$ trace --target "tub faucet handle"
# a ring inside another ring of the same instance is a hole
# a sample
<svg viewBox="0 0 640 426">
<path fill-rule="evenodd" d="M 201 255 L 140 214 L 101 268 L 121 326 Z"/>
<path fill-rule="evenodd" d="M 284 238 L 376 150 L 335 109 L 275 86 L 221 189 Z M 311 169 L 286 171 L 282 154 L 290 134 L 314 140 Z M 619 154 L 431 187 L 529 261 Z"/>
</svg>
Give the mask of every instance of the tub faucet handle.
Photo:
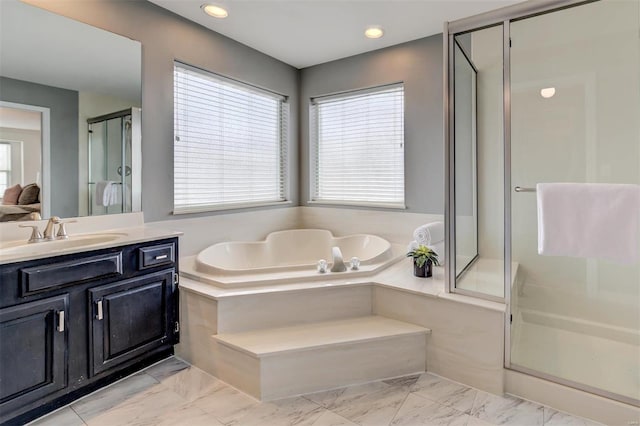
<svg viewBox="0 0 640 426">
<path fill-rule="evenodd" d="M 350 263 L 352 271 L 353 270 L 359 270 L 360 264 L 360 259 L 357 257 L 352 257 Z"/>
<path fill-rule="evenodd" d="M 319 273 L 326 273 L 327 269 L 327 261 L 323 259 L 320 259 L 317 264 L 317 269 Z"/>
</svg>

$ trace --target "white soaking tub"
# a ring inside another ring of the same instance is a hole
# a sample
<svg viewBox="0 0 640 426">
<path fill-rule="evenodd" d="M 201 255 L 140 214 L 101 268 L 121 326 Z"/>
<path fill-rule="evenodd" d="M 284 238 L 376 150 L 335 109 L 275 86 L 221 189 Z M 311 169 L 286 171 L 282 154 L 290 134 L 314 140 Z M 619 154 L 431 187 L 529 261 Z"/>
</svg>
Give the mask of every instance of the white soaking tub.
<svg viewBox="0 0 640 426">
<path fill-rule="evenodd" d="M 296 229 L 270 233 L 264 241 L 248 242 L 227 242 L 215 244 L 203 250 L 181 269 L 184 275 L 222 287 L 236 287 L 287 282 L 344 278 L 371 275 L 381 270 L 398 259 L 398 253 L 394 255 L 391 244 L 386 240 L 375 235 L 361 234 L 336 237 L 328 230 L 314 229 Z M 347 270 L 343 272 L 330 272 L 333 262 L 332 247 L 339 247 Z M 320 259 L 326 260 L 328 265 L 327 273 L 318 273 L 317 264 Z M 350 260 L 356 256 L 360 261 L 359 269 L 353 270 L 350 266 Z"/>
</svg>

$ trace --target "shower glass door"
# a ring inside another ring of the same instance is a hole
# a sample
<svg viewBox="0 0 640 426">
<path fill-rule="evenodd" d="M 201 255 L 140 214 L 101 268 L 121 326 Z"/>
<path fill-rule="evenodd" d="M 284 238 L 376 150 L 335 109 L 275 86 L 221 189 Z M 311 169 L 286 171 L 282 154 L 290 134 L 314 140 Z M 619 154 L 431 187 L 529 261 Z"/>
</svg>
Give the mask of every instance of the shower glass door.
<svg viewBox="0 0 640 426">
<path fill-rule="evenodd" d="M 640 1 L 604 0 L 512 22 L 510 26 L 511 46 L 511 257 L 515 278 L 511 294 L 511 311 L 512 315 L 510 356 L 511 368 L 548 377 L 633 404 L 640 402 L 640 266 L 595 259 L 542 256 L 537 253 L 537 208 L 535 188 L 537 183 L 558 182 L 640 184 Z M 515 192 L 516 185 L 526 190 Z"/>
<path fill-rule="evenodd" d="M 103 120 L 91 122 L 89 126 L 89 215 L 99 215 L 132 212 L 132 133 L 131 114 L 113 117 L 108 117 Z M 105 197 L 103 189 L 107 182 L 113 193 L 113 197 Z"/>
</svg>

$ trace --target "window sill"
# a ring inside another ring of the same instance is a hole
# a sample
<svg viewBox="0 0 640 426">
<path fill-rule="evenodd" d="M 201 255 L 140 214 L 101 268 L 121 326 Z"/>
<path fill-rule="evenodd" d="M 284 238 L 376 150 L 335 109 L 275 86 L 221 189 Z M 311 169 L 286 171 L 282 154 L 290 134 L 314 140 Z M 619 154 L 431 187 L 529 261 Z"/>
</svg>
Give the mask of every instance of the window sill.
<svg viewBox="0 0 640 426">
<path fill-rule="evenodd" d="M 349 207 L 367 207 L 387 209 L 394 210 L 406 210 L 407 208 L 404 203 L 383 203 L 367 202 L 345 201 L 314 200 L 309 200 L 306 204 L 313 205 L 342 206 Z"/>
<path fill-rule="evenodd" d="M 292 202 L 289 200 L 284 201 L 260 202 L 235 203 L 216 205 L 212 205 L 193 207 L 188 207 L 174 208 L 172 214 L 177 215 L 208 212 L 212 212 L 230 210 L 239 210 L 259 207 L 282 206 L 291 206 Z"/>
</svg>

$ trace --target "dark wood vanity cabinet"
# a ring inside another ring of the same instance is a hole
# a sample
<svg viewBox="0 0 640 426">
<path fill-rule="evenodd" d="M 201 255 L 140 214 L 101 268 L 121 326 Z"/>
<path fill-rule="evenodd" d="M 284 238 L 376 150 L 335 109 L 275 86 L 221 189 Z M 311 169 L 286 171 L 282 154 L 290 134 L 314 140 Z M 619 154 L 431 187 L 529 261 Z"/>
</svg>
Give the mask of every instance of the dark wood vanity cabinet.
<svg viewBox="0 0 640 426">
<path fill-rule="evenodd" d="M 90 367 L 92 375 L 100 373 L 126 361 L 135 358 L 172 341 L 174 333 L 178 330 L 171 311 L 173 298 L 174 274 L 171 270 L 157 273 L 96 287 L 89 290 L 89 297 L 92 309 L 91 343 L 91 360 Z"/>
<path fill-rule="evenodd" d="M 68 295 L 60 295 L 54 297 L 10 307 L 0 310 L 0 398 L 3 413 L 11 411 L 35 402 L 67 386 L 66 363 L 68 344 L 65 315 L 68 309 Z"/>
<path fill-rule="evenodd" d="M 0 265 L 0 424 L 23 424 L 173 353 L 173 346 L 179 340 L 177 272 L 177 238 L 168 239 L 48 258 Z"/>
</svg>

